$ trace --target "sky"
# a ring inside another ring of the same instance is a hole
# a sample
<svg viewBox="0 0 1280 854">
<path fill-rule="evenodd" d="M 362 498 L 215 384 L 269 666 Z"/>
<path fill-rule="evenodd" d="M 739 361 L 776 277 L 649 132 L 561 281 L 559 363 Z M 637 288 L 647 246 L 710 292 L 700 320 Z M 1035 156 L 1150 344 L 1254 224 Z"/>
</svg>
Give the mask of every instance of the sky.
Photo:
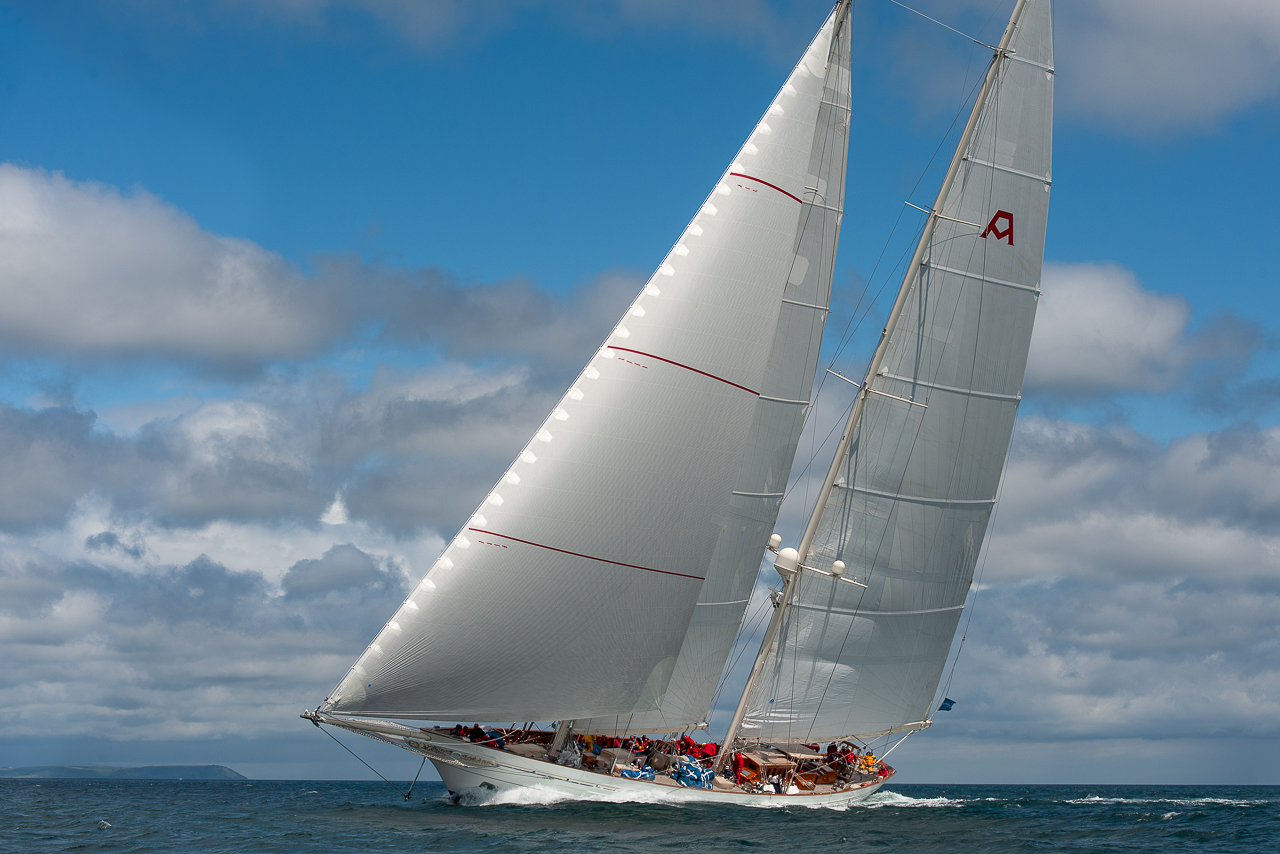
<svg viewBox="0 0 1280 854">
<path fill-rule="evenodd" d="M 674 241 L 768 104 L 830 8 L 824 0 L 430 0 L 148 0 L 0 3 L 0 662 L 0 764 L 227 764 L 255 778 L 366 779 L 369 772 L 296 716 L 325 697 L 544 418 Z M 1057 4 L 1054 183 L 1041 299 L 1018 428 L 949 692 L 957 705 L 893 754 L 901 782 L 1280 783 L 1280 278 L 1273 261 L 1280 175 L 1280 6 L 1268 0 L 1077 0 Z M 883 0 L 859 0 L 855 18 L 854 104 L 847 204 L 824 367 L 860 374 L 898 284 L 895 267 L 921 222 L 906 202 L 929 206 L 989 50 Z M 1012 0 L 919 0 L 919 9 L 985 42 L 998 40 Z M 387 775 L 412 776 L 416 761 L 366 741 L 360 752 Z M 806 508 L 789 501 L 777 531 L 794 541 Z M 819 420 L 847 403 L 828 385 L 813 410 Z"/>
</svg>

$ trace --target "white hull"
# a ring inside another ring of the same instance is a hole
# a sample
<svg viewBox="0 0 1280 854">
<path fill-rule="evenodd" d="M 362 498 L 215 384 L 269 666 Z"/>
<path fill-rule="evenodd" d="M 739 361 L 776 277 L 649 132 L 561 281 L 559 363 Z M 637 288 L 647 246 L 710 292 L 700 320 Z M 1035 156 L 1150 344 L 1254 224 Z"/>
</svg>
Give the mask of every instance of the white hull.
<svg viewBox="0 0 1280 854">
<path fill-rule="evenodd" d="M 531 790 L 551 799 L 621 802 L 716 803 L 763 807 L 787 806 L 834 807 L 863 801 L 881 788 L 884 780 L 859 784 L 837 791 L 800 792 L 796 794 L 767 794 L 728 790 L 685 788 L 662 776 L 654 781 L 635 780 L 589 770 L 565 766 L 445 736 L 437 732 L 425 732 L 389 723 L 315 716 L 323 721 L 391 743 L 429 759 L 453 795 L 474 793 L 482 797 Z"/>
<path fill-rule="evenodd" d="M 475 790 L 497 793 L 531 789 L 563 799 L 621 802 L 716 803 L 761 807 L 799 806 L 810 807 L 831 807 L 852 804 L 866 799 L 881 787 L 882 782 L 869 783 L 862 787 L 827 793 L 766 794 L 687 788 L 666 782 L 634 780 L 566 767 L 507 754 L 491 767 L 466 767 L 465 762 L 437 760 L 429 756 L 449 791 L 455 795 Z"/>
</svg>

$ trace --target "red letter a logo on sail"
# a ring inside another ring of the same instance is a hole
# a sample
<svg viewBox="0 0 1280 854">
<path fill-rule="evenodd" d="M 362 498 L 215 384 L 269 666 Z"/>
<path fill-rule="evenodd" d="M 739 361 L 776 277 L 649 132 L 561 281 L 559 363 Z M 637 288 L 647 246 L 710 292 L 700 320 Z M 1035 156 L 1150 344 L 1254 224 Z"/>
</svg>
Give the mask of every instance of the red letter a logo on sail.
<svg viewBox="0 0 1280 854">
<path fill-rule="evenodd" d="M 992 218 L 981 235 L 982 238 L 986 238 L 990 235 L 994 235 L 998 240 L 1005 239 L 1011 247 L 1014 245 L 1013 236 L 1013 215 L 1009 212 L 1000 209 Z M 1007 221 L 1007 228 L 1001 229 L 997 224 L 1002 220 Z"/>
</svg>

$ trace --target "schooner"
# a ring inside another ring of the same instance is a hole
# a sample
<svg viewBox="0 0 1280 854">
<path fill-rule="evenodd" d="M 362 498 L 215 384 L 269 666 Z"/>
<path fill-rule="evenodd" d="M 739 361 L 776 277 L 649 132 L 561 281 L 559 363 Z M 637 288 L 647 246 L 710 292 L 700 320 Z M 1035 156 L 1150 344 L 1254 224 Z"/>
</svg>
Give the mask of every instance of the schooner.
<svg viewBox="0 0 1280 854">
<path fill-rule="evenodd" d="M 843 429 L 840 441 L 800 542 L 787 549 L 773 532 L 811 400 L 843 214 L 851 112 L 851 0 L 840 0 L 748 138 L 626 313 L 485 499 L 323 704 L 303 717 L 392 743 L 432 761 L 450 791 L 539 787 L 570 797 L 617 799 L 671 798 L 740 803 L 840 804 L 865 799 L 892 774 L 871 744 L 930 726 L 937 692 L 993 509 L 1018 406 L 1040 283 L 1051 176 L 1053 62 L 1050 0 L 1018 0 L 998 45 Z M 767 629 L 722 745 L 698 746 L 687 734 L 704 729 L 767 549 L 782 579 Z"/>
</svg>

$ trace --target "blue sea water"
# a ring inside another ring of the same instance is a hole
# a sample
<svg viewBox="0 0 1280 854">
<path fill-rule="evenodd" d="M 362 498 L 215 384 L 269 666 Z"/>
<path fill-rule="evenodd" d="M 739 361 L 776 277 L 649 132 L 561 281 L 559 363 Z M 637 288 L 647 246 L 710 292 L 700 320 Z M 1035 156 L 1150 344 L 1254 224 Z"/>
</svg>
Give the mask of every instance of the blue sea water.
<svg viewBox="0 0 1280 854">
<path fill-rule="evenodd" d="M 547 802 L 532 796 L 505 803 L 453 804 L 440 783 L 419 784 L 410 803 L 383 783 L 270 781 L 222 782 L 0 780 L 0 852 L 280 852 L 641 852 L 744 852 L 748 851 L 907 852 L 1280 852 L 1280 787 L 994 786 L 893 785 L 865 804 L 842 810 L 792 808 L 762 809 L 684 805 Z"/>
</svg>

